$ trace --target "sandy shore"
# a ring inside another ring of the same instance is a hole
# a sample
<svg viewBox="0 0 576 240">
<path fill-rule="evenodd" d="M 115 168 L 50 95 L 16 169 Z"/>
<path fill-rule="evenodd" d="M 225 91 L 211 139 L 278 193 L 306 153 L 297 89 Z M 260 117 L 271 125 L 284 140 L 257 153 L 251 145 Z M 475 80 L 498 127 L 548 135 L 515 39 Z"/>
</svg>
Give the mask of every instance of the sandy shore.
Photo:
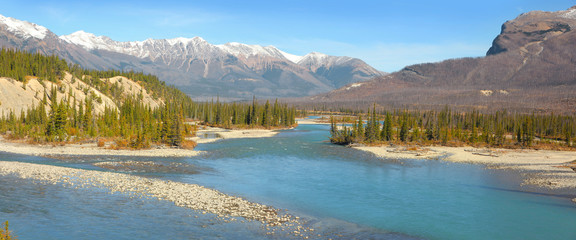
<svg viewBox="0 0 576 240">
<path fill-rule="evenodd" d="M 293 235 L 304 237 L 310 236 L 314 230 L 302 227 L 299 218 L 288 214 L 283 214 L 277 209 L 261 204 L 250 202 L 242 198 L 229 195 L 197 185 L 142 177 L 126 174 L 87 170 L 27 163 L 0 161 L 0 176 L 14 176 L 24 179 L 29 179 L 44 184 L 60 184 L 67 187 L 82 188 L 95 187 L 109 189 L 112 193 L 118 192 L 138 197 L 150 197 L 173 202 L 176 206 L 199 210 L 202 214 L 209 213 L 214 214 L 226 221 L 236 221 L 238 216 L 247 220 L 262 222 L 272 234 L 277 230 L 286 231 Z M 269 227 L 279 227 L 273 230 Z"/>
<path fill-rule="evenodd" d="M 98 147 L 96 143 L 74 144 L 68 144 L 63 146 L 55 145 L 34 145 L 23 143 L 5 141 L 1 136 L 0 138 L 0 151 L 21 154 L 43 156 L 76 155 L 92 156 L 101 155 L 128 156 L 157 157 L 187 157 L 196 156 L 203 153 L 201 151 L 164 147 L 166 148 L 158 148 L 138 150 L 116 150 Z M 187 140 L 192 140 L 200 144 L 213 142 L 224 139 L 247 138 L 255 138 L 272 137 L 280 133 L 274 130 L 258 129 L 232 130 L 210 127 L 202 127 L 202 129 L 198 130 L 197 135 L 208 134 L 214 134 L 218 136 L 217 138 L 203 138 L 197 137 L 187 138 Z"/>
<path fill-rule="evenodd" d="M 302 119 L 296 119 L 297 123 L 300 124 L 324 124 L 328 125 L 330 124 L 329 122 L 325 122 L 319 121 L 321 119 L 315 119 L 306 118 Z"/>
<path fill-rule="evenodd" d="M 454 162 L 460 162 L 478 164 L 486 164 L 489 168 L 502 169 L 512 169 L 521 171 L 525 178 L 524 183 L 554 189 L 563 188 L 576 189 L 576 172 L 570 168 L 576 166 L 574 162 L 576 159 L 576 152 L 562 151 L 528 150 L 494 149 L 483 149 L 468 147 L 425 147 L 416 149 L 403 147 L 381 146 L 379 147 L 354 147 L 354 148 L 372 153 L 380 157 L 391 158 L 432 159 L 441 159 Z"/>
<path fill-rule="evenodd" d="M 210 127 L 206 126 L 202 126 L 196 133 L 197 137 L 189 138 L 189 139 L 194 141 L 200 144 L 203 143 L 209 143 L 217 141 L 224 139 L 252 138 L 259 138 L 272 137 L 278 134 L 279 132 L 275 130 L 259 129 L 247 129 L 231 130 L 222 128 Z M 198 137 L 205 134 L 218 136 L 213 138 L 202 138 Z"/>
<path fill-rule="evenodd" d="M 91 156 L 104 155 L 127 156 L 158 157 L 184 157 L 197 156 L 203 152 L 198 151 L 174 148 L 162 148 L 138 150 L 118 150 L 108 149 L 101 147 L 97 147 L 97 143 L 75 144 L 68 144 L 63 146 L 51 145 L 32 145 L 24 143 L 9 142 L 0 137 L 0 151 L 21 154 L 41 156 L 77 155 Z"/>
</svg>

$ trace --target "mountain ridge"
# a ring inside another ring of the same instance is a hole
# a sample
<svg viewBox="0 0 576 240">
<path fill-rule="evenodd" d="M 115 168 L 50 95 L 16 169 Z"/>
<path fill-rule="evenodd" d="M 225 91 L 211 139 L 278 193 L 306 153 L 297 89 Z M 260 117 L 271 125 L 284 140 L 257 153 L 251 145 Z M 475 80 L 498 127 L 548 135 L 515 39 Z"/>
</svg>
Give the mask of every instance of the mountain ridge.
<svg viewBox="0 0 576 240">
<path fill-rule="evenodd" d="M 223 98 L 236 99 L 249 99 L 254 95 L 265 98 L 309 96 L 329 91 L 351 83 L 367 81 L 374 77 L 384 75 L 358 58 L 323 55 L 313 52 L 304 56 L 300 56 L 284 52 L 273 46 L 251 45 L 231 42 L 219 45 L 210 44 L 200 37 L 164 39 L 147 39 L 143 41 L 119 42 L 105 36 L 98 36 L 80 30 L 68 35 L 58 36 L 45 27 L 32 23 L 2 16 L 8 23 L 0 20 L 0 46 L 50 55 L 54 54 L 84 67 L 103 70 L 109 69 L 141 71 L 156 75 L 169 84 L 173 84 L 195 98 L 201 97 L 208 98 L 218 95 Z"/>
<path fill-rule="evenodd" d="M 434 63 L 425 63 L 408 66 L 397 72 L 365 82 L 349 85 L 325 94 L 321 94 L 306 99 L 316 104 L 320 103 L 344 106 L 353 106 L 359 103 L 376 103 L 383 106 L 424 109 L 434 108 L 438 109 L 447 106 L 457 109 L 480 109 L 488 111 L 507 109 L 514 111 L 534 112 L 576 113 L 576 60 L 576 31 L 572 31 L 576 25 L 576 7 L 567 10 L 555 12 L 536 11 L 522 14 L 515 19 L 508 21 L 502 25 L 501 32 L 494 40 L 485 57 L 452 59 Z"/>
</svg>

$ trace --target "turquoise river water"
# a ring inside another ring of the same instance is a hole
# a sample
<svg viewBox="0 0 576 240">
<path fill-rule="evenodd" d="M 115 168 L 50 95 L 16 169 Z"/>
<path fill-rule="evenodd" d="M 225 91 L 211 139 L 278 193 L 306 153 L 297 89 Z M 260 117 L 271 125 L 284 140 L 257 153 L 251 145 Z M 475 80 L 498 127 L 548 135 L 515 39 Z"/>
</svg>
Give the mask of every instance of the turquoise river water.
<svg viewBox="0 0 576 240">
<path fill-rule="evenodd" d="M 73 157 L 60 160 L 19 155 L 0 152 L 0 160 L 37 163 L 105 171 L 109 171 L 92 165 L 97 162 L 134 160 L 192 164 L 200 173 L 194 173 L 165 170 L 159 171 L 127 172 L 143 176 L 198 184 L 253 201 L 283 209 L 289 214 L 300 216 L 324 238 L 363 239 L 576 239 L 576 205 L 570 201 L 576 194 L 568 192 L 555 192 L 521 185 L 520 175 L 514 171 L 490 170 L 478 165 L 451 163 L 440 160 L 404 160 L 382 159 L 361 151 L 327 143 L 328 125 L 301 125 L 295 129 L 283 131 L 275 137 L 256 139 L 234 139 L 199 145 L 196 149 L 207 153 L 194 158 L 79 157 Z M 7 220 L 20 239 L 276 239 L 293 238 L 288 235 L 266 235 L 260 223 L 222 222 L 208 214 L 174 206 L 171 202 L 145 198 L 133 198 L 124 194 L 111 194 L 105 189 L 77 189 L 55 185 L 47 185 L 8 176 L 0 178 L 0 220 Z"/>
</svg>

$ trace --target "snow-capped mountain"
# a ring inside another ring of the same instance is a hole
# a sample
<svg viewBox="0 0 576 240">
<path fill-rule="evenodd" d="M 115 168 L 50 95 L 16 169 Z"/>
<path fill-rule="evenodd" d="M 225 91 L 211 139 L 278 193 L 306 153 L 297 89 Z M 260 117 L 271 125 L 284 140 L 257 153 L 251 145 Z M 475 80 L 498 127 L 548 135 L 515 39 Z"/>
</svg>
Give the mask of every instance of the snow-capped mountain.
<svg viewBox="0 0 576 240">
<path fill-rule="evenodd" d="M 349 61 L 354 60 L 354 58 L 348 57 L 330 56 L 322 53 L 314 52 L 308 54 L 304 56 L 299 56 L 287 53 L 280 50 L 273 46 L 250 45 L 234 42 L 218 45 L 212 45 L 200 37 L 188 38 L 160 39 L 148 39 L 143 41 L 125 42 L 121 42 L 115 41 L 105 36 L 96 36 L 91 33 L 87 33 L 83 31 L 79 31 L 68 35 L 60 36 L 61 39 L 69 43 L 75 44 L 83 47 L 87 50 L 104 50 L 126 54 L 141 58 L 148 58 L 155 59 L 159 57 L 176 54 L 178 56 L 191 58 L 221 58 L 226 55 L 231 55 L 239 58 L 262 57 L 269 57 L 279 59 L 286 60 L 299 65 L 317 68 L 327 65 L 331 66 L 344 64 Z"/>
<path fill-rule="evenodd" d="M 5 25 L 7 30 L 24 39 L 27 39 L 32 37 L 39 39 L 44 39 L 48 33 L 48 29 L 42 26 L 32 23 L 0 15 L 0 22 Z"/>
<path fill-rule="evenodd" d="M 167 83 L 175 85 L 193 96 L 215 96 L 238 98 L 250 98 L 254 95 L 261 97 L 286 97 L 303 96 L 326 92 L 351 83 L 368 80 L 382 73 L 356 58 L 331 56 L 315 52 L 302 56 L 290 54 L 271 46 L 250 45 L 234 42 L 218 45 L 214 45 L 199 37 L 166 39 L 148 39 L 143 41 L 119 42 L 107 37 L 81 31 L 59 37 L 46 28 L 35 24 L 0 15 L 0 46 L 16 48 L 31 51 L 38 51 L 48 54 L 55 54 L 68 60 L 88 68 L 132 70 L 147 72 L 158 76 Z"/>
<path fill-rule="evenodd" d="M 172 55 L 190 57 L 196 57 L 200 56 L 211 57 L 226 54 L 226 52 L 221 50 L 217 47 L 210 44 L 200 37 L 188 38 L 162 39 L 157 40 L 149 39 L 143 41 L 125 42 L 121 42 L 115 41 L 105 36 L 96 36 L 91 33 L 87 33 L 83 31 L 78 31 L 69 35 L 60 36 L 61 39 L 69 43 L 81 46 L 87 50 L 102 50 L 130 55 L 140 58 L 147 58 L 154 59 Z"/>
</svg>

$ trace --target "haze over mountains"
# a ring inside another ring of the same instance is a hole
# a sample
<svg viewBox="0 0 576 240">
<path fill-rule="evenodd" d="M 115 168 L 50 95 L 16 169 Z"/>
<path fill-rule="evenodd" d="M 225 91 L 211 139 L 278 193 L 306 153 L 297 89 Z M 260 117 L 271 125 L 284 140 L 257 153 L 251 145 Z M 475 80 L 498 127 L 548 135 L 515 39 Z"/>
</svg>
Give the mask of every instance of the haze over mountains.
<svg viewBox="0 0 576 240">
<path fill-rule="evenodd" d="M 453 59 L 437 63 L 427 63 L 408 66 L 401 70 L 386 76 L 378 77 L 368 82 L 352 84 L 329 93 L 310 98 L 313 102 L 337 105 L 356 105 L 360 102 L 369 104 L 373 102 L 386 106 L 417 108 L 436 108 L 448 105 L 458 108 L 476 108 L 493 110 L 505 108 L 518 111 L 569 112 L 576 112 L 576 30 L 576 6 L 565 11 L 551 12 L 536 11 L 523 14 L 514 19 L 503 24 L 501 33 L 497 36 L 485 57 Z"/>
<path fill-rule="evenodd" d="M 213 45 L 201 38 L 150 39 L 133 42 L 117 42 L 105 36 L 98 36 L 81 31 L 65 36 L 58 36 L 46 28 L 35 24 L 0 15 L 0 46 L 47 54 L 54 54 L 86 68 L 132 70 L 141 71 L 159 76 L 162 80 L 175 85 L 193 97 L 205 97 L 210 98 L 216 96 L 243 99 L 250 98 L 254 95 L 265 98 L 308 96 L 329 91 L 352 83 L 366 81 L 383 74 L 357 58 L 331 56 L 315 52 L 302 56 L 291 55 L 272 46 L 249 45 L 238 43 L 229 43 L 221 45 Z"/>
</svg>

